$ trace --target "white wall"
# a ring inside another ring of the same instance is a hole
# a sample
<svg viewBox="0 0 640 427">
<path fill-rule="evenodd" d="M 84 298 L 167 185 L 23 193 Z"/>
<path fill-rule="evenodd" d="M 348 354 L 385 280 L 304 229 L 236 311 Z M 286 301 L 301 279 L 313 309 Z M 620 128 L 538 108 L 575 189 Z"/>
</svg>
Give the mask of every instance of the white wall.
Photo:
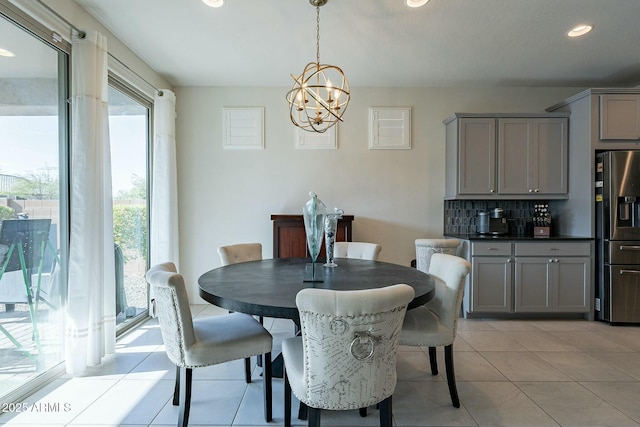
<svg viewBox="0 0 640 427">
<path fill-rule="evenodd" d="M 328 208 L 338 207 L 355 216 L 352 240 L 377 242 L 383 246 L 379 260 L 406 265 L 415 258 L 414 239 L 441 236 L 443 222 L 444 166 L 444 119 L 456 112 L 543 112 L 545 108 L 579 92 L 582 88 L 352 88 L 351 102 L 338 128 L 338 150 L 296 150 L 295 145 L 295 128 L 290 121 L 285 95 L 289 88 L 262 87 L 258 88 L 180 87 L 175 89 L 177 98 L 177 142 L 180 232 L 180 266 L 187 282 L 191 283 L 190 296 L 197 302 L 197 278 L 206 271 L 221 265 L 215 248 L 221 245 L 242 242 L 262 242 L 264 258 L 272 257 L 272 229 L 271 214 L 300 214 L 310 191 L 315 191 Z M 368 107 L 412 107 L 412 150 L 368 150 Z M 265 149 L 244 151 L 222 150 L 222 107 L 265 107 Z"/>
</svg>

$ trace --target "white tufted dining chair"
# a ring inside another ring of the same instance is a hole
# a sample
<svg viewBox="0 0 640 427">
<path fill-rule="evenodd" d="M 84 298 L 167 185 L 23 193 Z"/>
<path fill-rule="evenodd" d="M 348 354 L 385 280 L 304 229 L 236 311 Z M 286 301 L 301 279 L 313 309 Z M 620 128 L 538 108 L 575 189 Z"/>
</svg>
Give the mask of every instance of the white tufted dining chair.
<svg viewBox="0 0 640 427">
<path fill-rule="evenodd" d="M 334 258 L 350 258 L 370 260 L 377 260 L 382 248 L 379 244 L 364 242 L 335 242 L 334 249 Z"/>
<path fill-rule="evenodd" d="M 414 296 L 414 289 L 404 283 L 377 289 L 350 291 L 337 291 L 313 288 L 302 289 L 297 295 L 296 302 L 300 316 L 301 336 L 287 339 L 282 343 L 285 371 L 285 427 L 291 426 L 291 391 L 308 409 L 308 426 L 315 427 L 320 425 L 321 410 L 345 410 L 358 409 L 363 416 L 368 406 L 380 404 L 380 425 L 390 427 L 392 423 L 392 397 L 396 384 L 396 361 L 399 335 L 407 306 Z"/>
<path fill-rule="evenodd" d="M 251 316 L 240 313 L 235 313 L 192 319 L 188 298 L 183 277 L 177 273 L 174 263 L 167 262 L 152 267 L 146 274 L 146 279 L 154 289 L 157 314 L 167 357 L 176 365 L 176 378 L 173 401 L 173 405 L 180 405 L 178 427 L 186 427 L 188 423 L 191 397 L 192 373 L 193 368 L 204 367 L 258 355 L 264 355 L 263 379 L 264 399 L 264 415 L 267 422 L 272 421 L 272 368 L 271 364 L 272 336 L 264 327 Z"/>
<path fill-rule="evenodd" d="M 261 243 L 241 243 L 231 245 L 221 246 L 217 249 L 222 266 L 224 266 L 241 262 L 245 262 L 258 260 L 262 260 L 262 247 Z"/>
<path fill-rule="evenodd" d="M 433 254 L 438 253 L 444 253 L 452 255 L 456 255 L 461 240 L 455 239 L 431 238 L 429 239 L 415 239 L 416 261 L 416 268 L 421 271 L 428 273 L 429 271 L 430 261 Z"/>
<path fill-rule="evenodd" d="M 456 336 L 457 326 L 465 285 L 465 280 L 471 269 L 470 263 L 464 259 L 453 255 L 438 253 L 434 253 L 431 259 L 429 274 L 436 280 L 436 292 L 434 298 L 422 307 L 418 307 L 408 311 L 405 317 L 399 342 L 403 345 L 416 346 L 424 346 L 429 348 L 429 356 L 432 375 L 438 375 L 436 353 L 436 347 L 444 346 L 447 381 L 453 406 L 458 408 L 460 404 L 455 381 L 453 354 L 453 343 Z"/>
</svg>

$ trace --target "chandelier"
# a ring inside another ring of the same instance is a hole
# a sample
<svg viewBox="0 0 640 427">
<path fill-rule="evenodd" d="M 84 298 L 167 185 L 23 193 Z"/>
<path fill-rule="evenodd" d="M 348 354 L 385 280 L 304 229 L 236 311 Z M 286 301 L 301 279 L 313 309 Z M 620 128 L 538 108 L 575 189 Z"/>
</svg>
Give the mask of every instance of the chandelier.
<svg viewBox="0 0 640 427">
<path fill-rule="evenodd" d="M 339 67 L 320 63 L 320 7 L 326 4 L 328 0 L 309 0 L 310 4 L 316 7 L 317 18 L 316 23 L 316 62 L 309 62 L 300 76 L 291 75 L 294 81 L 292 88 L 286 95 L 290 110 L 290 117 L 293 124 L 304 130 L 312 132 L 323 133 L 338 122 L 341 121 L 350 99 L 350 90 L 348 81 L 343 72 Z"/>
</svg>

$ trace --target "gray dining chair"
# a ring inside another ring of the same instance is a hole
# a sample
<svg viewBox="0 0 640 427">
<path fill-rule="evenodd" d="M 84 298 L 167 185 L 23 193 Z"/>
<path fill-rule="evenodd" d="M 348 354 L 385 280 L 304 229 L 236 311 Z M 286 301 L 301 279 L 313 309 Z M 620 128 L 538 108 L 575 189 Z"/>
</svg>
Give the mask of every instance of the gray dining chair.
<svg viewBox="0 0 640 427">
<path fill-rule="evenodd" d="M 399 342 L 403 345 L 428 347 L 432 375 L 438 375 L 436 352 L 436 347 L 444 347 L 447 382 L 453 406 L 459 409 L 460 405 L 455 379 L 453 353 L 453 343 L 456 336 L 458 320 L 465 286 L 465 280 L 471 269 L 471 264 L 466 260 L 451 254 L 435 253 L 431 257 L 429 273 L 434 279 L 436 284 L 436 290 L 434 298 L 424 305 L 408 311 L 405 317 Z"/>
<path fill-rule="evenodd" d="M 264 355 L 263 372 L 264 406 L 264 417 L 267 422 L 272 421 L 272 367 L 271 363 L 272 335 L 249 314 L 235 313 L 192 319 L 188 298 L 183 277 L 177 273 L 175 264 L 167 262 L 152 267 L 146 274 L 146 279 L 154 289 L 156 309 L 166 353 L 168 357 L 176 366 L 176 377 L 173 400 L 173 405 L 180 405 L 178 427 L 187 427 L 190 409 L 192 382 L 192 369 L 214 365 L 258 355 Z M 251 378 L 249 372 L 247 383 Z"/>
<path fill-rule="evenodd" d="M 334 249 L 334 258 L 349 258 L 371 260 L 377 260 L 382 248 L 380 245 L 374 243 L 362 242 L 335 242 Z"/>
<path fill-rule="evenodd" d="M 283 340 L 282 353 L 284 359 L 285 407 L 285 427 L 291 426 L 291 391 L 308 410 L 308 426 L 320 426 L 321 410 L 347 410 L 358 409 L 361 415 L 366 415 L 367 406 L 379 404 L 381 426 L 390 427 L 392 423 L 392 397 L 397 381 L 396 362 L 400 331 L 407 307 L 415 293 L 411 285 L 399 284 L 376 289 L 349 291 L 338 291 L 314 288 L 303 289 L 296 295 L 296 304 L 300 315 L 301 336 Z"/>
</svg>

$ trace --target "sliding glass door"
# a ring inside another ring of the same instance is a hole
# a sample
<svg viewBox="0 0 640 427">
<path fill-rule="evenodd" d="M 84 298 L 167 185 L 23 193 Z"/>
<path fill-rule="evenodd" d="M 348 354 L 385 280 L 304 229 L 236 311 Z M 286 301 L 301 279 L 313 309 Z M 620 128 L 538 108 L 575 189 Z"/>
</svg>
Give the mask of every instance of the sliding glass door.
<svg viewBox="0 0 640 427">
<path fill-rule="evenodd" d="M 63 309 L 66 291 L 65 271 L 67 224 L 66 192 L 67 184 L 66 160 L 67 156 L 67 83 L 68 55 L 36 35 L 37 31 L 23 28 L 7 15 L 0 14 L 0 370 L 0 396 L 7 396 L 60 363 L 63 356 Z"/>
<path fill-rule="evenodd" d="M 116 79 L 110 79 L 109 94 L 109 125 L 111 152 L 113 195 L 115 255 L 116 265 L 116 322 L 119 330 L 148 315 L 148 286 L 144 276 L 148 266 L 148 156 L 151 102 Z"/>
</svg>

